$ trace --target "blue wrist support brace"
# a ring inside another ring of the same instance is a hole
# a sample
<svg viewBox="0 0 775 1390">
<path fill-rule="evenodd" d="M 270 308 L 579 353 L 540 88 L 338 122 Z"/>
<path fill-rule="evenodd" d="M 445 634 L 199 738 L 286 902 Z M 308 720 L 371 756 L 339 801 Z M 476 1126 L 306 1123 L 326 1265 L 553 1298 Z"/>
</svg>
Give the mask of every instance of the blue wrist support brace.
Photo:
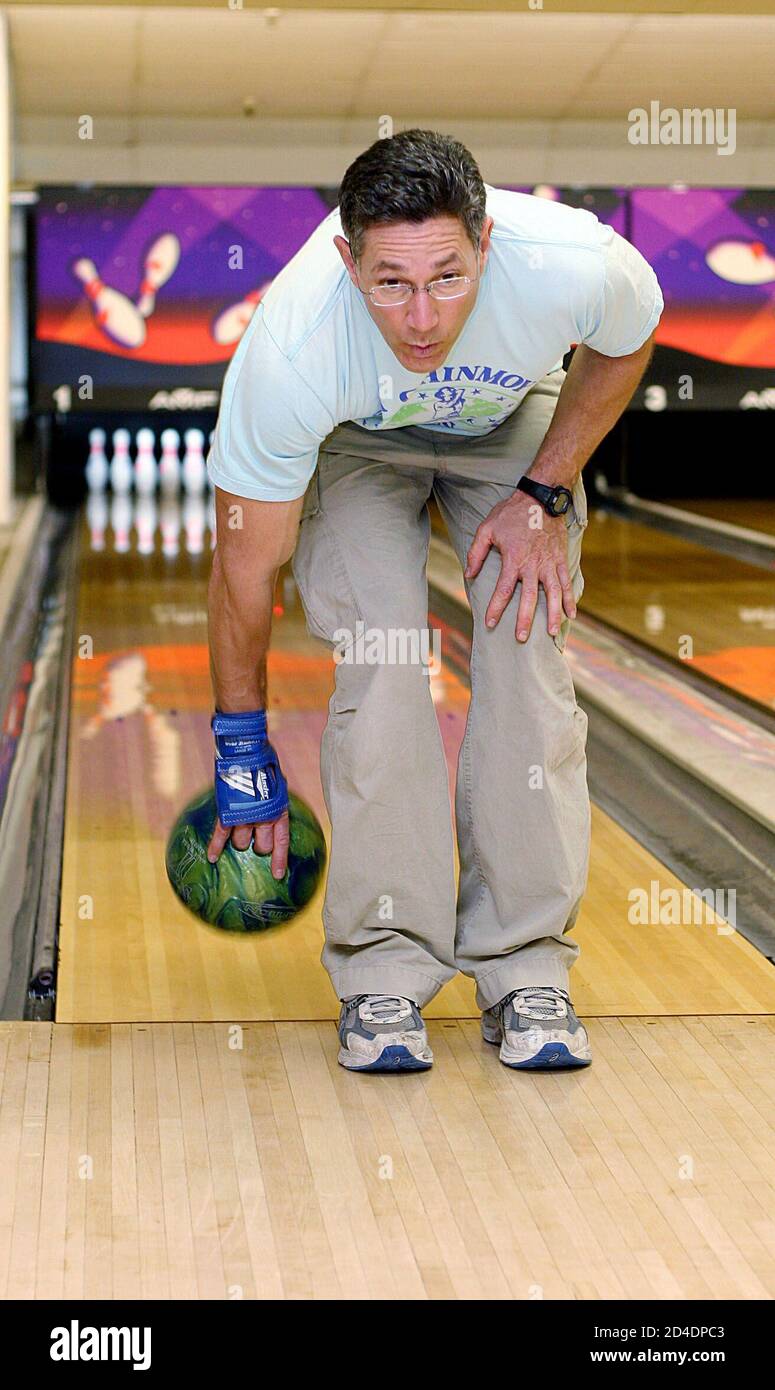
<svg viewBox="0 0 775 1390">
<path fill-rule="evenodd" d="M 210 723 L 215 737 L 215 787 L 218 815 L 224 827 L 276 820 L 288 807 L 288 789 L 275 751 L 267 738 L 266 714 L 264 709 L 247 713 L 225 714 L 216 711 Z"/>
</svg>

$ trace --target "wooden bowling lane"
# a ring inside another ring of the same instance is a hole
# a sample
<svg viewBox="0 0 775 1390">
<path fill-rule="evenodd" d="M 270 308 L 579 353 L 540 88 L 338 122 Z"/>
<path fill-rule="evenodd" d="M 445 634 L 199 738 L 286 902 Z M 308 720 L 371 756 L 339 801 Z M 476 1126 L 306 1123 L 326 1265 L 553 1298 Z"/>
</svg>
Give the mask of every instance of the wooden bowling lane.
<svg viewBox="0 0 775 1390">
<path fill-rule="evenodd" d="M 583 612 L 607 622 L 669 656 L 684 661 L 720 683 L 770 709 L 775 709 L 775 580 L 767 572 L 690 541 L 618 517 L 603 510 L 591 508 L 581 556 L 586 588 L 580 606 Z"/>
<path fill-rule="evenodd" d="M 203 553 L 169 555 L 137 553 L 135 529 L 129 551 L 115 553 L 115 535 L 108 531 L 104 550 L 92 550 L 88 516 L 84 528 L 77 628 L 84 653 L 74 660 L 61 912 L 57 1022 L 220 1019 L 327 1019 L 337 1016 L 338 1002 L 319 960 L 322 945 L 322 886 L 313 902 L 289 924 L 258 935 L 237 936 L 204 925 L 180 906 L 165 877 L 164 852 L 167 835 L 181 807 L 212 780 L 211 698 L 206 637 L 206 588 L 209 569 L 209 532 Z M 292 578 L 287 572 L 279 581 L 270 668 L 271 729 L 289 784 L 312 806 L 328 833 L 317 756 L 334 669 L 327 648 L 307 637 Z M 472 1011 L 471 984 L 461 980 L 450 987 L 445 1007 L 463 1015 Z M 458 684 L 455 697 L 462 708 L 466 694 Z"/>
<path fill-rule="evenodd" d="M 206 589 L 210 554 L 170 556 L 91 551 L 85 523 L 73 685 L 61 906 L 57 1022 L 278 1021 L 334 1019 L 339 1005 L 319 960 L 322 944 L 321 893 L 293 922 L 268 932 L 239 938 L 206 926 L 186 912 L 169 889 L 164 868 L 165 840 L 181 806 L 211 781 L 212 753 L 206 635 Z M 661 890 L 683 886 L 614 822 L 596 808 L 589 889 L 576 933 L 583 951 L 573 974 L 574 1001 L 581 1015 L 739 1014 L 773 1012 L 775 993 L 771 965 L 740 937 L 724 933 L 718 920 L 692 927 L 630 925 L 630 890 L 658 882 Z M 290 784 L 311 804 L 329 834 L 318 773 L 318 750 L 334 668 L 327 648 L 307 637 L 291 575 L 285 572 L 279 580 L 270 673 L 272 734 Z M 445 666 L 432 685 L 452 779 L 468 696 L 456 675 Z M 430 1019 L 477 1017 L 472 983 L 459 976 L 425 1010 Z"/>
</svg>

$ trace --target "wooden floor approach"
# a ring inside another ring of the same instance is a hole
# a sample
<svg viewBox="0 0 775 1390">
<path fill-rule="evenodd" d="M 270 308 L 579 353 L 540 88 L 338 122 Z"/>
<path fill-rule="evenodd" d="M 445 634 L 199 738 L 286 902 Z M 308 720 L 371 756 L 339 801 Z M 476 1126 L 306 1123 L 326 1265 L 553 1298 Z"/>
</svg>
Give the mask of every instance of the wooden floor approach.
<svg viewBox="0 0 775 1390">
<path fill-rule="evenodd" d="M 436 1300 L 772 1299 L 775 1294 L 775 1019 L 763 1016 L 590 1019 L 594 1063 L 582 1072 L 538 1075 L 508 1071 L 471 1020 L 429 1022 L 436 1063 L 428 1073 L 396 1077 L 354 1076 L 338 1067 L 333 1023 L 252 1023 L 241 1029 L 216 1023 L 84 1024 L 0 1023 L 0 1296 L 12 1299 L 373 1299 Z"/>
</svg>

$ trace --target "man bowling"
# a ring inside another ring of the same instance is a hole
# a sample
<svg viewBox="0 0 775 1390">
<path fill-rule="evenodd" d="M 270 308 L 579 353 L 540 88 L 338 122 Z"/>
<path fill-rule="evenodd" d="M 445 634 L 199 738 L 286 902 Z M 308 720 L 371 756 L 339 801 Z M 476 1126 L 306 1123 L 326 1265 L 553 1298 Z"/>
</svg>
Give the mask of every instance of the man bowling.
<svg viewBox="0 0 775 1390">
<path fill-rule="evenodd" d="M 291 557 L 310 632 L 340 650 L 321 750 L 321 776 L 332 829 L 322 960 L 341 1002 L 339 1062 L 352 1070 L 416 1070 L 433 1064 L 421 1008 L 460 970 L 475 980 L 484 1036 L 508 1067 L 549 1069 L 590 1064 L 589 1040 L 569 997 L 569 971 L 580 950 L 571 935 L 586 887 L 591 814 L 586 779 L 586 714 L 578 707 L 564 649 L 583 583 L 579 556 L 587 515 L 581 469 L 626 407 L 647 365 L 663 303 L 656 275 L 635 248 L 587 211 L 486 185 L 469 150 L 447 135 L 412 129 L 373 144 L 346 169 L 335 209 L 276 278 L 259 305 L 227 371 L 208 468 L 217 490 L 217 531 L 209 598 L 219 819 L 208 852 L 216 859 L 226 841 L 272 855 L 273 873 L 283 875 L 288 845 L 287 790 L 267 727 L 267 657 L 276 571 Z M 431 495 L 435 498 L 462 566 L 473 619 L 470 707 L 458 763 L 455 802 L 460 878 L 456 894 L 447 771 L 426 668 L 421 661 L 342 660 L 359 630 L 424 632 L 428 623 L 426 569 Z M 561 363 L 571 344 L 578 344 L 567 373 Z"/>
</svg>

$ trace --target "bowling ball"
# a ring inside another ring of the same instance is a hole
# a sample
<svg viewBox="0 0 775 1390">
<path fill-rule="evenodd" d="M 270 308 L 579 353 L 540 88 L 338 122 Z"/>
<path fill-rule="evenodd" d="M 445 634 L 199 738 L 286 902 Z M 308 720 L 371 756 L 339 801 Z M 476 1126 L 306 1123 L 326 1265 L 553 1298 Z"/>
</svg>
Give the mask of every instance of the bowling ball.
<svg viewBox="0 0 775 1390">
<path fill-rule="evenodd" d="M 215 791 L 207 788 L 185 807 L 174 826 L 168 840 L 165 859 L 168 878 L 176 894 L 187 908 L 211 925 L 234 932 L 260 931 L 289 920 L 313 897 L 325 868 L 326 850 L 322 829 L 312 810 L 294 793 L 289 793 L 290 842 L 287 871 L 281 880 L 274 879 L 271 872 L 271 855 L 256 854 L 252 847 L 244 851 L 235 849 L 230 839 L 215 864 L 207 860 L 207 848 L 216 820 Z"/>
</svg>

